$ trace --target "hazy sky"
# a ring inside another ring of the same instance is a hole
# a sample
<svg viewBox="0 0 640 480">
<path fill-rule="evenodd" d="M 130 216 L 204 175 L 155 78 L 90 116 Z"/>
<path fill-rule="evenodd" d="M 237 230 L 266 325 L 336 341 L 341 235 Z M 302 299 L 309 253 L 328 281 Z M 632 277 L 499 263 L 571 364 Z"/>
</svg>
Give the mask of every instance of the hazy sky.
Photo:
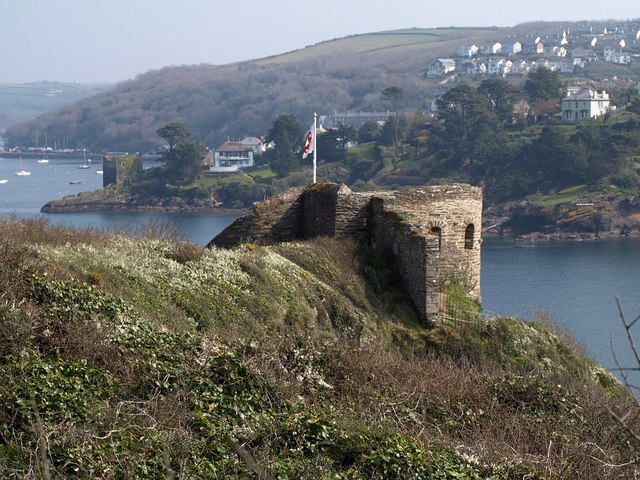
<svg viewBox="0 0 640 480">
<path fill-rule="evenodd" d="M 435 1 L 421 0 L 321 0 L 315 1 L 281 0 L 0 0 L 0 84 L 45 80 L 110 83 L 128 79 L 148 70 L 165 66 L 202 63 L 221 64 L 267 56 L 293 50 L 322 41 L 354 34 L 410 27 L 481 26 L 512 26 L 519 23 L 538 20 L 575 20 L 640 17 L 640 0 L 620 0 L 606 3 L 601 0 L 527 0 L 519 2 L 462 0 Z"/>
</svg>

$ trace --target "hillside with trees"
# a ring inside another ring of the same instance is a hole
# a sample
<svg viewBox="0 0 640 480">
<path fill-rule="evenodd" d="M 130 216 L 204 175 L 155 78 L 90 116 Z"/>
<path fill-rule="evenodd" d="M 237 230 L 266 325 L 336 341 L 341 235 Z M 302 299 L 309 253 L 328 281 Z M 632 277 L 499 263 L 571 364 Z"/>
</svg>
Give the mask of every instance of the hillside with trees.
<svg viewBox="0 0 640 480">
<path fill-rule="evenodd" d="M 48 136 L 50 142 L 67 138 L 70 145 L 95 151 L 153 151 L 163 143 L 155 133 L 158 128 L 170 122 L 180 122 L 189 125 L 195 136 L 214 148 L 229 137 L 237 138 L 246 134 L 263 136 L 280 114 L 294 114 L 298 119 L 311 118 L 314 111 L 330 113 L 334 111 L 387 109 L 387 105 L 378 93 L 384 87 L 397 84 L 405 90 L 408 103 L 418 108 L 428 108 L 431 100 L 443 91 L 443 87 L 425 79 L 425 67 L 435 57 L 453 55 L 460 44 L 507 34 L 509 30 L 485 29 L 414 29 L 354 36 L 330 41 L 279 56 L 223 66 L 202 65 L 170 67 L 141 74 L 133 80 L 120 83 L 107 92 L 7 129 L 5 136 L 7 145 L 35 145 L 35 135 Z"/>
</svg>

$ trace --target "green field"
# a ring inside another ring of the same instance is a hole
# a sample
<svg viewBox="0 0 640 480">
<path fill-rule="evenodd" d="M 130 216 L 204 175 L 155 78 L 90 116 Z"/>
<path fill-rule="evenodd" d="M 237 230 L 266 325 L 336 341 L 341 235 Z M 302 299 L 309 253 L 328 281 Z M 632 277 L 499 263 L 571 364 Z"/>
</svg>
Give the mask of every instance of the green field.
<svg viewBox="0 0 640 480">
<path fill-rule="evenodd" d="M 326 41 L 281 55 L 266 58 L 259 63 L 276 63 L 300 61 L 320 55 L 337 54 L 346 52 L 346 51 L 363 54 L 383 51 L 400 48 L 433 44 L 455 39 L 473 38 L 493 32 L 493 29 L 458 29 L 454 28 L 444 29 L 407 29 L 354 35 L 343 38 Z"/>
</svg>

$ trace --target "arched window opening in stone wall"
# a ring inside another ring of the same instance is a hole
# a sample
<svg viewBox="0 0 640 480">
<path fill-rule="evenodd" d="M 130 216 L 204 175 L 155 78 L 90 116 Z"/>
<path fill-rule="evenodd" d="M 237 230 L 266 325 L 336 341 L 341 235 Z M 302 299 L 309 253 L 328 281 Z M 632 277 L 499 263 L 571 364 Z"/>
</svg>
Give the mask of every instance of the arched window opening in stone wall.
<svg viewBox="0 0 640 480">
<path fill-rule="evenodd" d="M 474 224 L 470 224 L 466 227 L 465 232 L 465 243 L 464 248 L 467 249 L 473 249 L 474 241 Z"/>
<path fill-rule="evenodd" d="M 427 238 L 427 250 L 432 251 L 441 251 L 441 228 L 436 226 L 431 227 L 430 234 Z"/>
</svg>

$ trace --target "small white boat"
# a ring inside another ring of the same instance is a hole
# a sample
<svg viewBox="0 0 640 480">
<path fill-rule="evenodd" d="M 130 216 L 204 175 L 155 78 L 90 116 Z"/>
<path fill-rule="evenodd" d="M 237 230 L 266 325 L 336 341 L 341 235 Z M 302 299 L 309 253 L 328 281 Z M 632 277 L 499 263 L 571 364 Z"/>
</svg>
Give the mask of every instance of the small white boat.
<svg viewBox="0 0 640 480">
<path fill-rule="evenodd" d="M 79 166 L 78 165 L 78 169 L 89 169 L 90 167 L 87 163 L 86 153 L 86 149 L 83 149 L 84 164 Z"/>
<path fill-rule="evenodd" d="M 68 184 L 80 184 L 83 182 L 80 180 L 73 180 L 68 182 L 70 183 Z"/>
<path fill-rule="evenodd" d="M 94 173 L 96 173 L 96 175 L 103 175 L 103 170 L 98 170 Z"/>
<path fill-rule="evenodd" d="M 45 164 L 49 163 L 49 160 L 46 149 L 44 152 L 43 158 L 38 160 L 37 159 L 37 163 L 41 164 Z"/>
<path fill-rule="evenodd" d="M 20 170 L 15 172 L 14 173 L 15 176 L 27 176 L 31 175 L 31 172 L 23 170 L 22 169 L 22 158 L 20 154 Z"/>
<path fill-rule="evenodd" d="M 8 180 L 6 179 L 0 179 L 0 184 L 4 184 L 8 182 Z"/>
</svg>

